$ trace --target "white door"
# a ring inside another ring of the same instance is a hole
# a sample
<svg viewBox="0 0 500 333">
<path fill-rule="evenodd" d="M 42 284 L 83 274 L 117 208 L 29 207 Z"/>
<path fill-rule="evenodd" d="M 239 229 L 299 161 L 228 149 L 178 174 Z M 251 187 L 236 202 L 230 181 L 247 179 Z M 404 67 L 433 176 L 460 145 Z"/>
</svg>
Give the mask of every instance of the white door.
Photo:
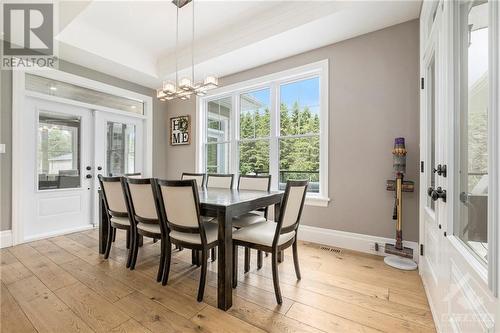
<svg viewBox="0 0 500 333">
<path fill-rule="evenodd" d="M 99 188 L 97 177 L 100 174 L 107 177 L 114 176 L 121 176 L 126 174 L 139 173 L 144 174 L 144 152 L 143 127 L 144 119 L 131 116 L 127 116 L 108 112 L 94 111 L 95 135 L 95 159 L 94 168 L 96 177 L 95 180 L 95 187 Z M 98 194 L 94 195 L 94 207 L 98 207 Z M 97 208 L 94 212 L 96 221 L 98 212 Z"/>
<path fill-rule="evenodd" d="M 26 97 L 25 110 L 22 116 L 23 126 L 21 135 L 23 160 L 22 167 L 22 191 L 21 232 L 24 241 L 89 228 L 93 222 L 92 205 L 92 198 L 94 187 L 92 171 L 93 162 L 93 126 L 91 110 L 29 97 Z"/>
<path fill-rule="evenodd" d="M 442 6 L 437 6 L 428 42 L 425 46 L 422 67 L 423 78 L 421 123 L 426 126 L 421 126 L 421 154 L 420 199 L 421 203 L 420 210 L 422 232 L 420 241 L 423 246 L 423 254 L 420 261 L 420 271 L 427 289 L 436 295 L 441 293 L 440 282 L 443 262 L 441 247 L 446 228 L 446 207 L 440 191 L 447 189 L 446 179 L 443 173 L 437 170 L 439 165 L 446 165 L 444 153 L 444 148 L 447 144 L 446 137 L 446 122 L 442 95 L 443 91 L 441 70 L 443 66 L 443 59 L 441 37 L 443 32 L 441 24 L 442 16 Z"/>
</svg>

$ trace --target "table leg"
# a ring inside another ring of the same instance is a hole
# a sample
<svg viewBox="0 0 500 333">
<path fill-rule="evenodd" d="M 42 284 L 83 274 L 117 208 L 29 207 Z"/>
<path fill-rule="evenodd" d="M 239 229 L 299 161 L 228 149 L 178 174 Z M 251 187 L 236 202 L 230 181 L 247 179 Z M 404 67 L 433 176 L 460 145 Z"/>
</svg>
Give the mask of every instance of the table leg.
<svg viewBox="0 0 500 333">
<path fill-rule="evenodd" d="M 99 252 L 100 254 L 104 254 L 105 252 L 107 240 L 108 230 L 109 226 L 108 215 L 105 209 L 102 193 L 101 191 L 98 191 L 99 198 L 98 203 L 99 201 Z"/>
<path fill-rule="evenodd" d="M 232 307 L 232 223 L 232 217 L 230 211 L 220 209 L 217 214 L 219 228 L 218 229 L 218 237 L 219 241 L 218 252 L 218 287 L 217 291 L 218 295 L 218 308 L 225 311 Z"/>
</svg>

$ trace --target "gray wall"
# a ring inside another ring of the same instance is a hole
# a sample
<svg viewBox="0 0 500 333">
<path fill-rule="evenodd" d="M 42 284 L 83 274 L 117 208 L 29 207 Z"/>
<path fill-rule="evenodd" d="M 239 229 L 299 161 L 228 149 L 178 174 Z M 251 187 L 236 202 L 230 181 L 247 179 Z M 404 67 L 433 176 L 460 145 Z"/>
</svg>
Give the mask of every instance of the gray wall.
<svg viewBox="0 0 500 333">
<path fill-rule="evenodd" d="M 329 104 L 330 112 L 329 123 L 329 195 L 332 200 L 327 208 L 306 206 L 302 224 L 318 227 L 392 238 L 395 233 L 395 225 L 392 219 L 393 193 L 385 191 L 385 182 L 392 177 L 392 158 L 391 151 L 394 138 L 401 136 L 406 138 L 408 151 L 407 178 L 416 182 L 415 193 L 404 193 L 404 225 L 403 236 L 405 240 L 418 241 L 419 97 L 419 25 L 417 19 L 378 31 L 222 78 L 220 83 L 227 85 L 329 58 Z M 184 171 L 192 171 L 195 167 L 195 147 L 193 143 L 187 147 L 166 147 L 167 158 L 167 177 L 176 178 Z M 193 120 L 193 136 L 196 124 L 195 103 L 176 101 L 167 103 L 168 116 L 190 114 Z"/>
<path fill-rule="evenodd" d="M 11 195 L 12 191 L 11 176 L 12 150 L 11 152 L 12 120 L 12 72 L 3 70 L 0 73 L 1 90 L 0 135 L 0 143 L 6 143 L 6 154 L 0 154 L 0 230 L 7 230 L 11 229 Z M 153 174 L 159 177 L 166 177 L 166 160 L 165 147 L 167 146 L 168 140 L 166 105 L 154 98 L 153 107 Z M 60 70 L 105 83 L 146 95 L 155 96 L 155 91 L 151 89 L 86 68 L 70 63 L 62 61 L 59 67 Z"/>
</svg>

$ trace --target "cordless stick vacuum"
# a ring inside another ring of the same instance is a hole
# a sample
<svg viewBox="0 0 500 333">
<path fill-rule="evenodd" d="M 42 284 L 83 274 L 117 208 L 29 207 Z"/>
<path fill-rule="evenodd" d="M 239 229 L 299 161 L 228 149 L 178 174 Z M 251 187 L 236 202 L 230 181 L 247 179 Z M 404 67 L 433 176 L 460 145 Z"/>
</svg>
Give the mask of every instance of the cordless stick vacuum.
<svg viewBox="0 0 500 333">
<path fill-rule="evenodd" d="M 387 243 L 385 246 L 385 252 L 389 255 L 384 258 L 384 262 L 390 266 L 404 270 L 413 270 L 417 268 L 416 263 L 412 260 L 413 256 L 413 249 L 403 246 L 402 228 L 403 216 L 403 192 L 414 192 L 414 182 L 404 180 L 404 176 L 406 172 L 406 159 L 407 151 L 405 147 L 405 138 L 396 138 L 394 144 L 394 148 L 392 152 L 393 156 L 393 167 L 395 179 L 387 181 L 386 188 L 389 191 L 394 191 L 395 195 L 395 201 L 393 213 L 393 218 L 396 222 L 396 240 L 395 244 L 391 244 Z"/>
</svg>

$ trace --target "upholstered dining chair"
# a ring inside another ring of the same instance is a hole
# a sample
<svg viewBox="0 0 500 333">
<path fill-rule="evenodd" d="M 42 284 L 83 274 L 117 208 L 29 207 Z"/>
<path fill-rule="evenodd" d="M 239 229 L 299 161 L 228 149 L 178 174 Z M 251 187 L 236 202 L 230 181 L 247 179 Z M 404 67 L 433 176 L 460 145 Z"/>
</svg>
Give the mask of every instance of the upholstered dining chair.
<svg viewBox="0 0 500 333">
<path fill-rule="evenodd" d="M 205 185 L 206 174 L 204 173 L 188 173 L 184 172 L 181 177 L 181 180 L 187 180 L 192 179 L 196 180 L 197 186 L 202 187 L 206 186 Z M 192 263 L 198 265 L 199 267 L 199 262 L 200 260 L 198 251 L 192 250 Z M 204 216 L 201 217 L 204 222 L 209 222 L 214 220 L 214 217 Z M 216 259 L 215 249 L 213 249 L 211 255 L 212 261 L 215 261 Z M 180 251 L 183 248 L 177 245 L 176 246 Z"/>
<path fill-rule="evenodd" d="M 161 239 L 161 253 L 159 267 L 156 281 L 160 282 L 163 274 L 167 243 L 166 239 L 167 233 L 160 221 L 158 217 L 156 201 L 156 197 L 153 191 L 154 187 L 150 178 L 140 179 L 124 177 L 122 183 L 128 204 L 128 210 L 133 232 L 132 233 L 132 257 L 130 269 L 135 269 L 137 259 L 140 236 L 156 239 Z"/>
<path fill-rule="evenodd" d="M 272 221 L 257 223 L 233 232 L 233 287 L 236 288 L 238 276 L 238 246 L 243 246 L 271 253 L 272 263 L 272 271 L 273 281 L 276 299 L 278 304 L 282 304 L 282 298 L 279 284 L 278 267 L 278 253 L 292 246 L 294 263 L 297 279 L 301 279 L 298 257 L 297 244 L 297 231 L 300 221 L 308 185 L 308 181 L 288 181 L 282 201 L 277 224 Z"/>
<path fill-rule="evenodd" d="M 157 198 L 156 202 L 162 225 L 169 231 L 166 239 L 167 249 L 164 266 L 164 272 L 162 280 L 163 285 L 167 284 L 169 275 L 171 251 L 171 243 L 201 252 L 201 273 L 197 299 L 200 303 L 203 299 L 207 270 L 208 251 L 216 246 L 218 242 L 218 227 L 216 223 L 203 222 L 200 215 L 200 208 L 198 190 L 195 180 L 182 180 L 178 181 L 158 180 L 153 180 L 155 192 Z"/>
<path fill-rule="evenodd" d="M 238 182 L 238 190 L 245 190 L 268 191 L 270 190 L 271 182 L 271 175 L 240 175 Z M 240 229 L 259 222 L 266 222 L 268 215 L 268 207 L 264 207 L 256 211 L 250 212 L 233 218 L 233 227 Z M 248 272 L 250 269 L 250 249 L 245 247 L 245 252 L 244 273 Z M 259 270 L 262 266 L 262 251 L 258 250 L 257 255 L 257 266 Z"/>
<path fill-rule="evenodd" d="M 205 182 L 206 174 L 204 173 L 189 173 L 183 172 L 181 178 L 181 180 L 188 180 L 192 179 L 196 180 L 197 186 L 201 187 L 205 186 Z"/>
<path fill-rule="evenodd" d="M 105 260 L 109 258 L 109 256 L 116 229 L 126 230 L 126 246 L 129 251 L 126 267 L 130 267 L 132 256 L 132 249 L 131 245 L 132 241 L 132 233 L 130 221 L 128 213 L 126 201 L 121 183 L 121 177 L 105 177 L 99 174 L 98 178 L 103 197 L 103 201 L 105 209 L 108 214 L 108 219 L 109 223 L 106 247 L 104 255 Z"/>
<path fill-rule="evenodd" d="M 209 188 L 221 188 L 232 189 L 233 187 L 234 178 L 234 174 L 208 174 L 207 177 L 207 181 L 206 186 Z"/>
</svg>

